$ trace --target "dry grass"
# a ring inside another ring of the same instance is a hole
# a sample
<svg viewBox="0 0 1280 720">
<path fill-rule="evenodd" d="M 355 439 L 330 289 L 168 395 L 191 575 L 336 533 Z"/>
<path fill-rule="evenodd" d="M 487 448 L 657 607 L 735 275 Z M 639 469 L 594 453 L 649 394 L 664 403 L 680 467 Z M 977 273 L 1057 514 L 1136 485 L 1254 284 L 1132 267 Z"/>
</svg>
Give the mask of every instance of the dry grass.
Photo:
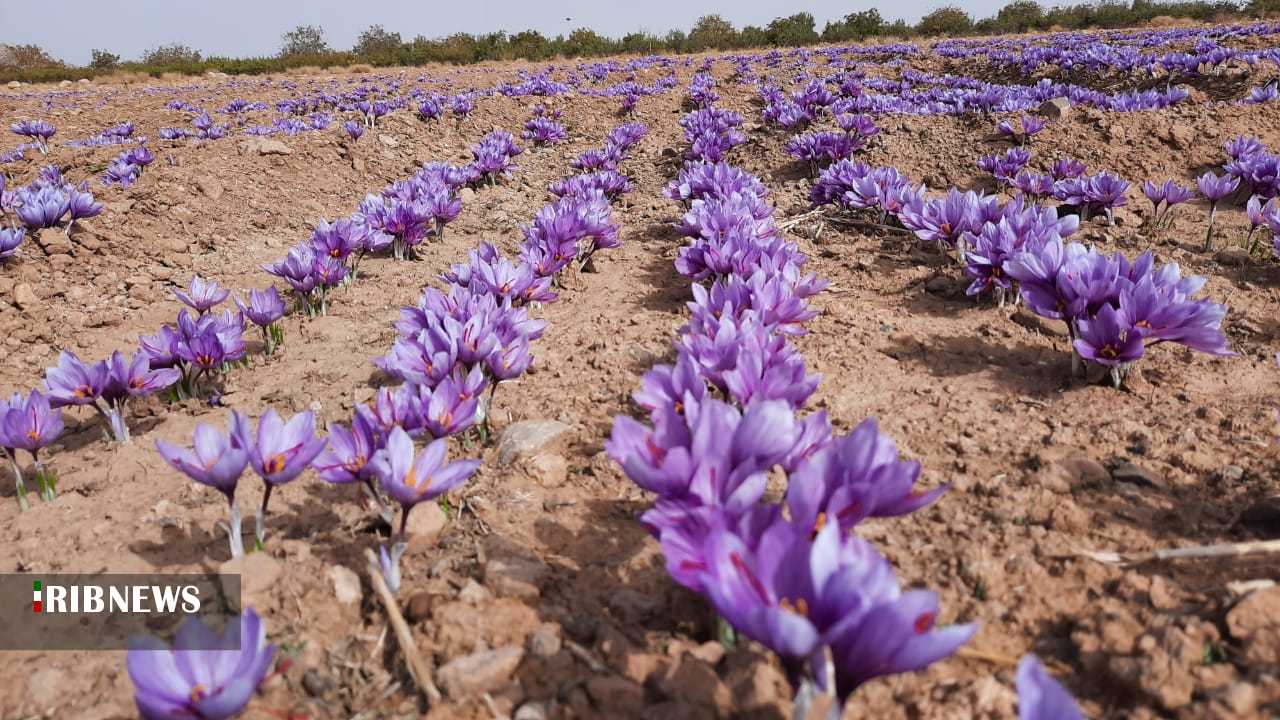
<svg viewBox="0 0 1280 720">
<path fill-rule="evenodd" d="M 351 74 L 366 74 L 371 73 L 375 70 L 370 64 L 360 64 L 351 65 L 347 68 L 347 72 Z"/>
<path fill-rule="evenodd" d="M 96 84 L 119 84 L 128 85 L 151 82 L 152 80 L 151 76 L 146 73 L 134 71 L 117 71 L 106 75 L 102 75 L 93 79 Z"/>
</svg>

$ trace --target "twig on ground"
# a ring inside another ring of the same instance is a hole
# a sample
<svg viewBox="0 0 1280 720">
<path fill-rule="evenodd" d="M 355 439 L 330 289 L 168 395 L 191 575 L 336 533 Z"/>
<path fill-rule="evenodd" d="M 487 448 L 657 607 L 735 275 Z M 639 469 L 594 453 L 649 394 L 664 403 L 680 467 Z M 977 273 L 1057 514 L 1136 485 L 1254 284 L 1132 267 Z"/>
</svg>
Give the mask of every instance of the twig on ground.
<svg viewBox="0 0 1280 720">
<path fill-rule="evenodd" d="M 563 644 L 566 649 L 573 655 L 585 663 L 593 672 L 602 673 L 607 672 L 608 668 L 586 649 L 574 641 L 566 639 Z"/>
<path fill-rule="evenodd" d="M 439 704 L 442 695 L 435 685 L 412 636 L 410 629 L 399 609 L 395 599 L 382 576 L 378 560 L 372 550 L 366 548 L 365 552 L 371 584 L 382 603 L 412 679 L 431 705 Z"/>
<path fill-rule="evenodd" d="M 501 712 L 497 706 L 490 693 L 487 692 L 483 694 L 482 698 L 493 719 L 494 720 L 509 720 L 508 716 Z"/>
<path fill-rule="evenodd" d="M 1148 562 L 1185 559 L 1220 558 L 1231 558 L 1248 556 L 1280 554 L 1280 540 L 1270 540 L 1197 546 L 1185 548 L 1160 549 L 1155 551 L 1131 553 L 1078 551 L 1077 555 L 1082 555 L 1101 563 L 1115 565 L 1134 565 Z"/>
</svg>

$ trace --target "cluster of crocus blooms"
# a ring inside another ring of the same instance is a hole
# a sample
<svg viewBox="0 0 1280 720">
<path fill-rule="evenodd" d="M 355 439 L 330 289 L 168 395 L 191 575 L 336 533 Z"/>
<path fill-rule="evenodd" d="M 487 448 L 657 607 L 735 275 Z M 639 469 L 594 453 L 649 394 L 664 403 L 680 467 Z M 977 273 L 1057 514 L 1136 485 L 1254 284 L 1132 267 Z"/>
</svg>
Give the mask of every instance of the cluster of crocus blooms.
<svg viewBox="0 0 1280 720">
<path fill-rule="evenodd" d="M 560 122 L 560 110 L 548 110 L 544 105 L 536 105 L 533 110 L 533 117 L 525 123 L 521 137 L 539 147 L 552 145 L 567 137 L 567 133 L 564 127 Z"/>
<path fill-rule="evenodd" d="M 687 97 L 689 103 L 695 108 L 710 108 L 720 97 L 715 89 L 717 82 L 708 74 L 703 72 L 695 74 L 691 80 Z"/>
<path fill-rule="evenodd" d="M 86 180 L 76 186 L 66 181 L 58 167 L 50 165 L 41 170 L 31 185 L 18 188 L 9 194 L 0 180 L 0 195 L 5 198 L 0 204 L 0 215 L 11 209 L 14 217 L 28 229 L 34 231 L 59 226 L 66 219 L 65 231 L 69 236 L 77 220 L 95 217 L 103 211 L 103 204 L 96 202 Z M 11 254 L 24 235 L 17 232 L 16 224 L 12 231 L 0 239 L 0 258 Z"/>
<path fill-rule="evenodd" d="M 48 154 L 48 141 L 56 132 L 56 128 L 45 120 L 21 120 L 10 124 L 10 131 L 20 136 L 25 137 L 34 142 L 42 154 Z"/>
<path fill-rule="evenodd" d="M 869 419 L 847 436 L 834 437 L 825 412 L 797 415 L 818 383 L 789 342 L 816 313 L 806 301 L 825 287 L 825 282 L 799 273 L 805 257 L 777 231 L 762 185 L 735 168 L 702 165 L 688 168 L 668 189 L 669 196 L 692 203 L 680 229 L 693 239 L 677 261 L 677 271 L 695 280 L 689 323 L 680 330 L 675 365 L 658 365 L 645 374 L 635 399 L 649 422 L 618 416 L 605 449 L 635 484 L 657 495 L 656 505 L 640 518 L 660 542 L 671 578 L 706 597 L 731 627 L 777 652 L 797 692 L 797 708 L 816 692 L 837 697 L 833 718 L 856 687 L 877 676 L 920 669 L 950 654 L 973 635 L 973 625 L 936 629 L 937 595 L 926 591 L 902 591 L 889 563 L 869 544 L 849 532 L 864 518 L 903 515 L 933 502 L 946 488 L 921 493 L 913 489 L 920 464 L 900 460 L 894 443 Z M 789 479 L 782 505 L 764 500 L 768 475 L 779 467 Z M 727 243 L 742 249 L 726 253 L 718 247 Z M 875 632 L 877 643 L 865 643 L 868 632 Z"/>
<path fill-rule="evenodd" d="M 358 142 L 364 133 L 366 127 L 362 124 L 353 120 L 348 120 L 343 123 L 343 128 L 344 130 L 353 142 Z"/>
<path fill-rule="evenodd" d="M 101 179 L 103 184 L 107 186 L 116 185 L 127 188 L 137 181 L 144 169 L 154 161 L 155 156 L 145 145 L 141 144 L 129 150 L 122 152 L 110 161 Z"/>
<path fill-rule="evenodd" d="M 522 153 L 524 149 L 517 145 L 513 136 L 505 130 L 494 130 L 486 135 L 471 148 L 473 159 L 472 165 L 479 173 L 481 177 L 488 180 L 489 184 L 496 184 L 499 177 L 507 177 L 518 167 L 511 161 L 514 157 Z"/>
<path fill-rule="evenodd" d="M 1128 182 L 1109 172 L 1102 172 L 1089 176 L 1084 176 L 1059 180 L 1054 185 L 1053 196 L 1061 202 L 1078 207 L 1083 221 L 1099 213 L 1105 213 L 1109 225 L 1114 224 L 1114 210 L 1127 204 L 1126 192 L 1129 186 Z"/>
<path fill-rule="evenodd" d="M 1121 253 L 1109 256 L 1091 247 L 1051 237 L 1047 242 L 1030 244 L 1004 262 L 1005 273 L 1018 282 L 1023 301 L 1040 316 L 1065 321 L 1072 339 L 1073 370 L 1081 358 L 1108 368 L 1117 387 L 1129 367 L 1143 356 L 1148 347 L 1172 341 L 1211 355 L 1233 355 L 1220 328 L 1227 307 L 1211 301 L 1194 297 L 1207 281 L 1199 276 L 1182 277 L 1177 263 L 1158 265 L 1149 251 L 1132 262 Z"/>
<path fill-rule="evenodd" d="M 1008 120 L 1001 121 L 997 126 L 997 132 L 1000 136 L 1011 138 L 1020 145 L 1028 144 L 1034 136 L 1040 133 L 1047 126 L 1044 121 L 1034 116 L 1024 115 L 1019 120 L 1019 126 L 1015 126 L 1013 122 Z"/>
<path fill-rule="evenodd" d="M 245 317 L 243 313 L 233 313 L 228 309 L 216 314 L 212 309 L 226 300 L 230 292 L 216 283 L 194 275 L 186 291 L 175 291 L 175 297 L 197 315 L 193 317 L 188 309 L 180 310 L 175 323 L 163 325 L 155 335 L 139 337 L 139 342 L 152 370 L 175 369 L 178 377 L 172 387 L 174 398 L 196 397 L 202 392 L 201 383 L 223 373 L 233 363 L 239 362 L 245 358 L 246 346 L 244 341 Z"/>
<path fill-rule="evenodd" d="M 584 197 L 601 194 L 611 202 L 616 202 L 624 195 L 631 192 L 633 188 L 629 178 L 614 168 L 598 171 L 573 175 L 550 184 L 549 190 L 554 196 L 562 198 L 568 196 Z"/>
<path fill-rule="evenodd" d="M 690 113 L 682 118 L 681 122 L 686 140 L 690 145 L 685 158 L 691 161 L 718 162 L 723 160 L 728 151 L 746 141 L 746 136 L 740 129 L 742 122 L 741 116 L 736 112 L 714 107 L 709 107 Z"/>
<path fill-rule="evenodd" d="M 131 440 L 127 420 L 127 404 L 130 399 L 145 396 L 168 388 L 180 380 L 180 372 L 173 368 L 152 368 L 148 355 L 140 350 L 129 357 L 116 350 L 110 358 L 91 364 L 84 363 L 73 352 L 65 350 L 59 356 L 57 367 L 47 368 L 45 382 L 50 401 L 56 407 L 89 405 L 104 419 L 112 439 L 126 444 Z"/>
<path fill-rule="evenodd" d="M 423 120 L 429 122 L 440 119 L 444 113 L 444 97 L 437 95 L 431 95 L 421 100 L 418 104 L 416 109 L 419 117 Z"/>
<path fill-rule="evenodd" d="M 1193 191 L 1180 185 L 1171 178 L 1161 184 L 1157 184 L 1151 181 L 1144 181 L 1142 188 L 1144 194 L 1152 204 L 1153 210 L 1151 225 L 1152 229 L 1159 229 L 1166 226 L 1172 222 L 1172 207 L 1185 203 L 1194 197 Z"/>
<path fill-rule="evenodd" d="M 33 389 L 25 398 L 21 393 L 15 393 L 7 400 L 0 396 L 0 449 L 9 461 L 15 477 L 16 494 L 21 512 L 28 509 L 25 486 L 17 452 L 22 449 L 31 455 L 41 498 L 47 501 L 54 499 L 56 494 L 55 476 L 43 466 L 38 453 L 59 437 L 64 428 L 61 412 L 51 403 L 48 395 Z"/>
<path fill-rule="evenodd" d="M 197 130 L 195 135 L 198 139 L 205 140 L 214 140 L 224 138 L 229 128 L 228 124 L 215 124 L 213 120 L 206 111 L 200 110 L 191 120 L 192 126 Z"/>
<path fill-rule="evenodd" d="M 815 175 L 820 167 L 835 161 L 847 159 L 864 147 L 865 143 L 861 135 L 843 132 L 827 131 L 819 131 L 796 135 L 789 140 L 785 149 L 789 155 L 809 164 Z"/>
<path fill-rule="evenodd" d="M 1224 167 L 1224 171 L 1231 176 L 1238 178 L 1251 195 L 1258 195 L 1267 200 L 1280 195 L 1280 157 L 1268 151 L 1258 138 L 1250 136 L 1241 136 L 1229 140 L 1225 145 L 1226 152 L 1230 159 Z"/>
<path fill-rule="evenodd" d="M 180 447 L 161 440 L 156 441 L 157 450 L 170 465 L 196 482 L 216 489 L 228 499 L 230 515 L 228 532 L 231 556 L 240 558 L 244 554 L 239 512 L 235 497 L 236 488 L 245 468 L 251 466 L 264 483 L 263 499 L 255 514 L 255 542 L 260 548 L 265 540 L 265 518 L 273 488 L 296 479 L 324 449 L 326 441 L 316 436 L 314 415 L 308 410 L 297 414 L 286 423 L 274 410 L 268 409 L 262 415 L 255 430 L 248 419 L 232 410 L 226 433 L 203 423 L 195 429 L 191 448 Z"/>
<path fill-rule="evenodd" d="M 991 174 L 1002 185 L 1011 183 L 1014 179 L 1026 166 L 1031 158 L 1030 152 L 1021 147 L 1013 147 L 1000 154 L 987 155 L 980 157 L 977 163 L 979 168 Z"/>
<path fill-rule="evenodd" d="M 251 608 L 246 608 L 242 615 L 229 619 L 220 636 L 196 617 L 189 618 L 179 627 L 173 649 L 155 637 L 131 638 L 127 661 L 127 671 L 135 689 L 135 701 L 139 715 L 145 720 L 166 720 L 177 717 L 197 718 L 201 720 L 228 720 L 241 714 L 271 669 L 276 647 L 267 642 L 265 624 Z"/>
<path fill-rule="evenodd" d="M 450 112 L 459 124 L 475 110 L 475 103 L 470 93 L 461 93 L 450 98 L 448 103 Z"/>
</svg>

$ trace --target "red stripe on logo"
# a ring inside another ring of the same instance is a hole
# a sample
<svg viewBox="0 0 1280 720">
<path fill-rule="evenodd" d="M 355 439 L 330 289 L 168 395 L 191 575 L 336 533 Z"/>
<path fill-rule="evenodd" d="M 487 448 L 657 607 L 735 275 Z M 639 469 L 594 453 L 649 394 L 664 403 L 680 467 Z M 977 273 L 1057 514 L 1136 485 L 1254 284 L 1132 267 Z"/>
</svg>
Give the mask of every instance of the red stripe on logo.
<svg viewBox="0 0 1280 720">
<path fill-rule="evenodd" d="M 42 613 L 42 601 L 33 601 L 32 605 L 34 613 Z"/>
</svg>

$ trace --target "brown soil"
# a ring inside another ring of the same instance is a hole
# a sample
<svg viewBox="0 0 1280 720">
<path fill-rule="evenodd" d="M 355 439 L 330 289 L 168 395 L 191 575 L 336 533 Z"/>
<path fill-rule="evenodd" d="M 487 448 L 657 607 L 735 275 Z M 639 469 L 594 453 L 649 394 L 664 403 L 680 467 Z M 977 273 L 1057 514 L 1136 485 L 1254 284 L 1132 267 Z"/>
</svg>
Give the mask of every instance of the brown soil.
<svg viewBox="0 0 1280 720">
<path fill-rule="evenodd" d="M 901 238 L 806 220 L 790 230 L 832 289 L 816 299 L 824 311 L 797 345 L 823 381 L 813 401 L 844 432 L 869 415 L 926 469 L 924 484 L 954 483 L 942 501 L 912 517 L 867 522 L 863 533 L 894 561 L 904 584 L 939 590 L 946 620 L 981 622 L 970 656 L 953 658 L 919 674 L 881 679 L 859 690 L 845 718 L 1014 718 L 1011 660 L 1031 650 L 1047 660 L 1094 718 L 1260 718 L 1280 700 L 1280 644 L 1232 613 L 1231 581 L 1280 578 L 1270 561 L 1195 561 L 1119 569 L 1082 558 L 1080 550 L 1140 550 L 1278 536 L 1276 521 L 1239 522 L 1246 509 L 1277 493 L 1275 355 L 1280 337 L 1280 269 L 1273 260 L 1237 262 L 1198 251 L 1207 209 L 1194 203 L 1179 209 L 1173 230 L 1156 239 L 1142 229 L 1142 179 L 1189 178 L 1225 160 L 1221 142 L 1244 132 L 1280 149 L 1277 107 L 1198 102 L 1160 112 L 1113 114 L 1079 109 L 1036 139 L 1037 163 L 1064 152 L 1134 182 L 1116 228 L 1088 224 L 1079 235 L 1110 250 L 1145 251 L 1211 278 L 1206 293 L 1230 306 L 1226 329 L 1239 356 L 1220 360 L 1163 347 L 1151 353 L 1125 392 L 1069 380 L 1066 330 L 1020 309 L 971 302 L 953 268 Z M 463 693 L 428 711 L 431 718 L 535 717 L 531 705 L 554 717 L 788 717 L 785 681 L 765 651 L 747 644 L 723 653 L 706 607 L 666 578 L 658 548 L 634 518 L 650 502 L 602 452 L 614 415 L 634 411 L 629 399 L 645 369 L 672 356 L 669 343 L 683 319 L 689 283 L 674 271 L 677 205 L 659 195 L 678 162 L 681 89 L 640 100 L 638 116 L 651 130 L 625 167 L 637 188 L 617 214 L 625 246 L 597 256 L 598 273 L 574 277 L 559 301 L 537 312 L 550 323 L 531 373 L 497 393 L 496 432 L 521 420 L 557 419 L 571 430 L 538 452 L 500 467 L 495 448 L 455 447 L 453 455 L 483 453 L 484 467 L 455 498 L 449 521 L 421 507 L 401 593 L 418 643 L 435 668 L 472 653 L 516 647 L 524 654 L 508 681 L 500 652 L 471 677 L 492 702 Z M 197 273 L 237 289 L 265 286 L 262 270 L 320 219 L 348 215 L 363 196 L 412 173 L 416 161 L 465 159 L 467 146 L 495 125 L 518 132 L 535 100 L 481 99 L 472 123 L 425 125 L 401 110 L 352 147 L 333 131 L 284 137 L 289 156 L 239 155 L 239 138 L 164 148 L 136 186 L 100 192 L 109 208 L 74 237 L 71 257 L 29 243 L 0 273 L 0 391 L 35 387 L 62 347 L 95 360 L 172 320 L 179 307 L 169 290 Z M 364 578 L 360 601 L 344 605 L 335 597 L 334 566 L 364 574 L 363 552 L 385 538 L 351 488 L 328 486 L 308 474 L 276 495 L 266 550 L 245 579 L 279 577 L 245 596 L 295 662 L 266 685 L 246 717 L 405 718 L 422 714 L 382 610 Z M 228 561 L 221 498 L 172 472 L 153 449 L 155 439 L 186 439 L 197 422 L 221 423 L 226 411 L 193 401 L 169 408 L 155 399 L 139 408 L 132 447 L 107 444 L 96 417 L 74 411 L 51 459 L 60 476 L 60 498 L 19 515 L 9 487 L 3 492 L 5 571 L 206 572 Z M 222 403 L 255 415 L 268 406 L 289 414 L 312 406 L 326 422 L 343 421 L 377 386 L 371 358 L 389 348 L 399 308 L 482 239 L 514 252 L 522 225 L 547 201 L 546 184 L 569 173 L 569 160 L 616 126 L 617 99 L 558 99 L 571 138 L 553 149 L 527 151 L 507 184 L 477 191 L 442 243 L 425 245 L 419 261 L 365 260 L 360 281 L 332 297 L 327 318 L 286 320 L 283 353 L 229 374 Z M 123 652 L 12 654 L 0 686 L 0 717 L 114 718 L 134 715 Z M 0 118 L 44 116 L 70 139 L 131 118 L 144 136 L 184 121 L 162 105 L 175 96 L 213 109 L 235 96 L 272 103 L 288 91 L 207 79 L 149 95 L 138 86 L 94 86 L 46 111 L 35 97 L 0 96 Z M 936 188 L 982 186 L 975 158 L 996 148 L 993 118 L 887 118 L 866 162 L 892 165 Z M 771 187 L 781 220 L 807 211 L 808 180 L 782 150 L 788 135 L 762 128 L 750 89 L 721 81 L 722 105 L 744 111 L 751 140 L 731 157 Z M 77 183 L 119 150 L 56 150 L 53 157 Z M 1219 244 L 1240 242 L 1247 226 L 1241 208 L 1219 211 Z M 512 75 L 509 67 L 495 76 L 459 70 L 454 85 L 486 85 Z M 246 474 L 240 497 L 246 514 L 256 500 L 258 481 Z M 19 284 L 40 300 L 17 307 Z M 37 163 L 17 168 L 28 181 Z"/>
</svg>

